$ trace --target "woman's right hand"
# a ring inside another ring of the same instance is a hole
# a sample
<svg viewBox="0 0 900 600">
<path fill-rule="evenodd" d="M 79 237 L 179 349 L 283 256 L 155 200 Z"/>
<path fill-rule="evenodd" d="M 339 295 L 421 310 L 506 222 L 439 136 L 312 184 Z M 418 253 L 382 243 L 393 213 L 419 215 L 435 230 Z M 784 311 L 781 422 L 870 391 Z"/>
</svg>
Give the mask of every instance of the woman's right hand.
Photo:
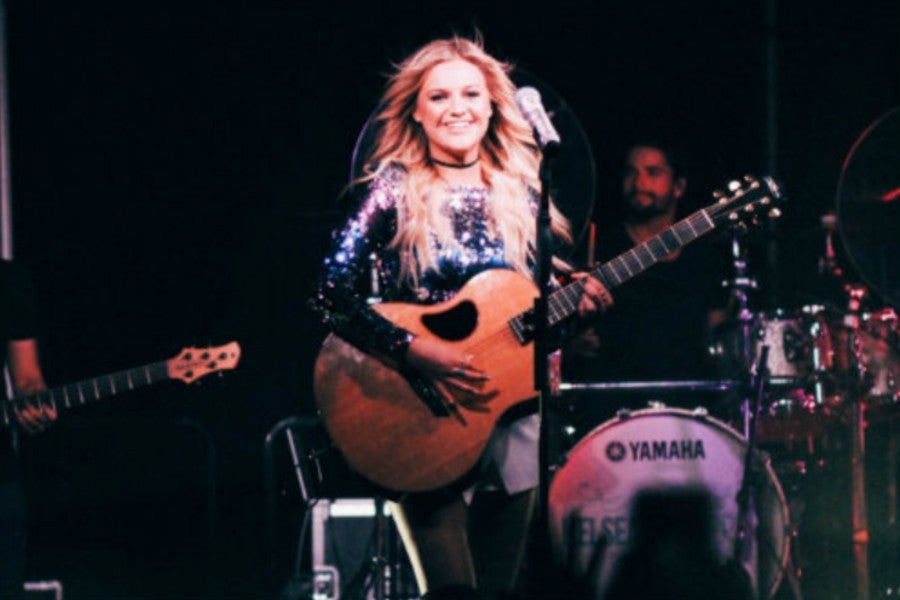
<svg viewBox="0 0 900 600">
<path fill-rule="evenodd" d="M 416 369 L 423 375 L 431 379 L 449 392 L 454 390 L 476 396 L 480 395 L 485 384 L 489 379 L 485 372 L 473 363 L 474 355 L 466 354 L 449 344 L 435 339 L 416 337 L 409 345 L 406 359 L 408 364 Z"/>
</svg>

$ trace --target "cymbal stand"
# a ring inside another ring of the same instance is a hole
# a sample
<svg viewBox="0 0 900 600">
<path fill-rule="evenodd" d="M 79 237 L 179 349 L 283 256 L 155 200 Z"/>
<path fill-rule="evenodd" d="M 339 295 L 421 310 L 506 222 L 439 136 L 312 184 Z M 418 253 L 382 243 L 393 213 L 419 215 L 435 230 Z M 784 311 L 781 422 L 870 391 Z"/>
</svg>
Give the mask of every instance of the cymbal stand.
<svg viewBox="0 0 900 600">
<path fill-rule="evenodd" d="M 757 280 L 748 274 L 746 252 L 741 243 L 742 231 L 736 227 L 732 229 L 731 253 L 733 268 L 733 277 L 722 282 L 722 286 L 730 289 L 734 305 L 737 311 L 737 319 L 741 326 L 740 351 L 740 364 L 742 368 L 749 369 L 755 359 L 754 329 L 753 325 L 754 316 L 750 308 L 749 296 L 750 292 L 757 289 Z M 742 402 L 743 428 L 745 437 L 749 437 L 751 430 L 752 418 L 750 391 L 745 394 Z"/>
<path fill-rule="evenodd" d="M 843 270 L 837 260 L 834 248 L 833 236 L 837 229 L 837 218 L 834 212 L 829 212 L 822 216 L 820 221 L 826 232 L 824 254 L 820 257 L 818 268 L 820 275 L 827 275 L 837 281 L 843 281 Z"/>
</svg>

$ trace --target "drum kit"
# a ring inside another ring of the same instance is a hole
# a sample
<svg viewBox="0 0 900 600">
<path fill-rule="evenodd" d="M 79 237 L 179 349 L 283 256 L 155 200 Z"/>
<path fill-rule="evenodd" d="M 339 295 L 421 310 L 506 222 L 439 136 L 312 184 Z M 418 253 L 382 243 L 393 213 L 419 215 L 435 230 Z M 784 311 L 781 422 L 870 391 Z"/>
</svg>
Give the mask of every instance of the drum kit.
<svg viewBox="0 0 900 600">
<path fill-rule="evenodd" d="M 549 525 L 555 554 L 578 576 L 589 578 L 602 597 L 631 546 L 632 509 L 641 494 L 682 489 L 702 489 L 713 499 L 713 546 L 721 560 L 738 559 L 749 575 L 756 595 L 762 598 L 865 598 L 900 596 L 900 561 L 897 526 L 897 423 L 900 419 L 900 267 L 900 144 L 900 111 L 899 107 L 880 118 L 861 135 L 844 164 L 837 197 L 837 211 L 821 218 L 824 248 L 819 265 L 820 278 L 838 293 L 796 307 L 754 310 L 748 299 L 755 283 L 749 272 L 739 233 L 731 244 L 736 276 L 727 283 L 738 308 L 733 319 L 717 331 L 709 350 L 728 378 L 720 381 L 652 382 L 642 388 L 664 399 L 686 389 L 711 391 L 728 396 L 723 415 L 712 416 L 706 407 L 691 410 L 654 403 L 641 410 L 622 410 L 569 445 L 554 472 L 548 501 Z M 563 390 L 615 392 L 634 388 L 634 382 L 561 386 Z M 839 233 L 846 256 L 838 260 L 834 240 Z M 748 493 L 752 510 L 745 510 Z"/>
</svg>

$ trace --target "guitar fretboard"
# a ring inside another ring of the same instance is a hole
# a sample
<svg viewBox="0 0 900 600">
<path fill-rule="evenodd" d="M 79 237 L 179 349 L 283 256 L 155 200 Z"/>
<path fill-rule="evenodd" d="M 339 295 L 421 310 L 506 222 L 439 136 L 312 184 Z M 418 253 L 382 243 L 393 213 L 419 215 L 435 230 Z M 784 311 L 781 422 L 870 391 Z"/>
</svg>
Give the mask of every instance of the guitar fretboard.
<svg viewBox="0 0 900 600">
<path fill-rule="evenodd" d="M 715 223 L 705 208 L 692 214 L 656 236 L 621 254 L 593 270 L 591 275 L 597 279 L 608 289 L 618 286 L 646 270 L 680 248 L 715 228 Z M 576 312 L 584 289 L 582 281 L 576 281 L 552 293 L 548 298 L 548 325 L 553 326 Z M 518 339 L 523 342 L 527 340 L 533 309 L 512 318 L 508 323 Z"/>
<path fill-rule="evenodd" d="M 61 410 L 84 405 L 103 398 L 156 383 L 169 377 L 166 360 L 138 367 L 45 390 L 33 395 L 16 397 L 2 405 L 3 427 L 8 426 L 16 422 L 15 412 L 27 406 L 48 406 Z"/>
</svg>

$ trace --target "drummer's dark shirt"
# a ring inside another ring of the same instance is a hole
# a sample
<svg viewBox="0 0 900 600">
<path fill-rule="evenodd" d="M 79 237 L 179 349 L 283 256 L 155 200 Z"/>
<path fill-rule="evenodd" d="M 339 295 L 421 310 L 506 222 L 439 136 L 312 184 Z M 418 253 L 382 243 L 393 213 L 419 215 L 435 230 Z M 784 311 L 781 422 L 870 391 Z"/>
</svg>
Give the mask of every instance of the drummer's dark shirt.
<svg viewBox="0 0 900 600">
<path fill-rule="evenodd" d="M 662 261 L 618 287 L 611 289 L 616 303 L 612 308 L 583 324 L 593 327 L 599 339 L 599 347 L 593 355 L 565 350 L 563 357 L 564 380 L 586 382 L 612 382 L 678 380 L 716 378 L 717 371 L 709 352 L 708 315 L 710 310 L 723 307 L 728 296 L 721 283 L 727 275 L 727 246 L 714 237 L 703 237 L 683 247 L 680 255 L 673 261 Z M 635 245 L 621 224 L 598 236 L 598 265 L 603 263 L 630 249 Z M 629 399 L 637 408 L 635 397 L 671 399 L 664 393 L 630 395 Z M 671 404 L 698 404 L 690 400 Z M 605 397 L 597 402 L 610 402 Z"/>
</svg>

